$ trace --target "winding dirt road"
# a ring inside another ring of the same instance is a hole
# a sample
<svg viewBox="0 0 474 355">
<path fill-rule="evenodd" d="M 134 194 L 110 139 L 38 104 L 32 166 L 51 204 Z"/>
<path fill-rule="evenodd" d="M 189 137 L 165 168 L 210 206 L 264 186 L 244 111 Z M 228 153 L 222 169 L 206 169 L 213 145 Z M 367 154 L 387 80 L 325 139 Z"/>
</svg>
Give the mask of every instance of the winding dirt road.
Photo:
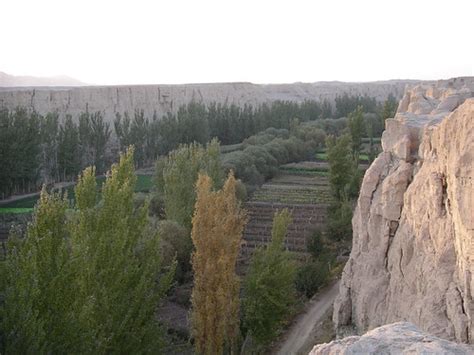
<svg viewBox="0 0 474 355">
<path fill-rule="evenodd" d="M 291 327 L 287 333 L 286 338 L 275 353 L 279 355 L 296 355 L 309 339 L 310 336 L 316 324 L 323 320 L 324 317 L 332 306 L 339 290 L 339 280 L 322 291 L 315 299 L 311 301 L 312 303 L 304 314 L 302 314 L 292 327 Z"/>
</svg>

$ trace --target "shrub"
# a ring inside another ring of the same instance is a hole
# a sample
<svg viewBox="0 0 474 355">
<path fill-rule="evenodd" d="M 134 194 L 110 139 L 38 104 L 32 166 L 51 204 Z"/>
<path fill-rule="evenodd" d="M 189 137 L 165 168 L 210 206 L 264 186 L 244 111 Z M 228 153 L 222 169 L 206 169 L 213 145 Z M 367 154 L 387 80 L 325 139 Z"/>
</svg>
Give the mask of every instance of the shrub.
<svg viewBox="0 0 474 355">
<path fill-rule="evenodd" d="M 319 288 L 323 286 L 327 280 L 329 275 L 329 269 L 328 264 L 324 261 L 314 260 L 302 266 L 298 269 L 295 282 L 296 288 L 299 292 L 310 298 L 317 292 Z"/>
<path fill-rule="evenodd" d="M 329 237 L 333 240 L 339 241 L 345 239 L 350 239 L 352 232 L 352 209 L 351 205 L 349 201 L 345 200 L 341 202 L 336 202 L 329 207 L 328 216 L 327 233 Z"/>
</svg>

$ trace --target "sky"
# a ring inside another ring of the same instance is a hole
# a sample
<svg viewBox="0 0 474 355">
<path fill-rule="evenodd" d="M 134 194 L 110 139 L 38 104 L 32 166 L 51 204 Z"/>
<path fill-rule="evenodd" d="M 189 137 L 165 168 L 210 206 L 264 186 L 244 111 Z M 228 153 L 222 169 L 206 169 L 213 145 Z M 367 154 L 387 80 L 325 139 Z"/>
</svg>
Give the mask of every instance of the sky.
<svg viewBox="0 0 474 355">
<path fill-rule="evenodd" d="M 251 0 L 192 0 L 128 0 L 0 0 L 0 70 L 9 74 L 43 76 L 68 75 L 89 84 L 105 85 L 126 84 L 156 84 L 222 82 L 284 83 L 326 81 L 368 81 L 394 79 L 436 79 L 474 75 L 474 0 L 346 0 L 279 1 Z"/>
</svg>

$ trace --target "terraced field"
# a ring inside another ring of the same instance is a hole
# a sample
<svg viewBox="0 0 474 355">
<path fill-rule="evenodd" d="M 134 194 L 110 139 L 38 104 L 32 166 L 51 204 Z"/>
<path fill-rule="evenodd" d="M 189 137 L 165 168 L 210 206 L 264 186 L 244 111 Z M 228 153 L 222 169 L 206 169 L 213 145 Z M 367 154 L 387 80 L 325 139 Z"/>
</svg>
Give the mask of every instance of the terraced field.
<svg viewBox="0 0 474 355">
<path fill-rule="evenodd" d="M 303 162 L 296 164 L 288 164 L 280 168 L 280 174 L 263 185 L 257 190 L 246 204 L 249 220 L 244 233 L 244 244 L 242 250 L 242 262 L 246 262 L 254 250 L 259 246 L 267 244 L 271 239 L 271 233 L 273 216 L 276 211 L 287 208 L 293 213 L 293 223 L 289 226 L 288 233 L 285 243 L 288 250 L 298 253 L 303 258 L 306 254 L 306 240 L 317 228 L 323 228 L 326 222 L 328 206 L 331 200 L 327 175 L 327 164 L 315 162 Z"/>
</svg>

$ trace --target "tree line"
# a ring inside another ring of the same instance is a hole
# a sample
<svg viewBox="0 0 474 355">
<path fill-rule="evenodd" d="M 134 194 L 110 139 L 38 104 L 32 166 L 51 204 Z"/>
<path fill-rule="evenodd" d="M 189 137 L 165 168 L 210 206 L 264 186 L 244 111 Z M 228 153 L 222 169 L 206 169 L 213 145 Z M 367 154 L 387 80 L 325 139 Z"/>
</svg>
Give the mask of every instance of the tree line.
<svg viewBox="0 0 474 355">
<path fill-rule="evenodd" d="M 322 102 L 307 100 L 300 103 L 288 101 L 277 101 L 256 106 L 212 103 L 208 105 L 192 102 L 182 106 L 174 113 L 168 113 L 160 118 L 155 114 L 151 117 L 146 117 L 143 110 L 137 110 L 133 113 L 117 113 L 113 124 L 106 122 L 101 112 L 82 112 L 76 121 L 69 114 L 61 122 L 57 113 L 49 113 L 44 116 L 21 107 L 11 111 L 5 108 L 0 109 L 0 194 L 4 197 L 13 194 L 37 190 L 40 184 L 74 179 L 83 168 L 94 164 L 99 174 L 104 173 L 107 166 L 117 159 L 119 150 L 123 150 L 130 145 L 135 146 L 135 163 L 137 167 L 151 165 L 158 156 L 164 155 L 175 149 L 181 144 L 197 143 L 204 144 L 214 138 L 218 138 L 221 143 L 225 145 L 237 143 L 270 127 L 278 129 L 291 129 L 292 122 L 296 117 L 300 122 L 323 121 L 330 125 L 333 118 L 347 115 L 361 105 L 365 113 L 373 112 L 369 118 L 374 136 L 380 134 L 383 128 L 383 121 L 377 117 L 391 115 L 394 99 L 391 95 L 384 106 L 368 96 L 350 96 L 346 94 L 336 98 L 334 107 L 326 100 Z"/>
</svg>

